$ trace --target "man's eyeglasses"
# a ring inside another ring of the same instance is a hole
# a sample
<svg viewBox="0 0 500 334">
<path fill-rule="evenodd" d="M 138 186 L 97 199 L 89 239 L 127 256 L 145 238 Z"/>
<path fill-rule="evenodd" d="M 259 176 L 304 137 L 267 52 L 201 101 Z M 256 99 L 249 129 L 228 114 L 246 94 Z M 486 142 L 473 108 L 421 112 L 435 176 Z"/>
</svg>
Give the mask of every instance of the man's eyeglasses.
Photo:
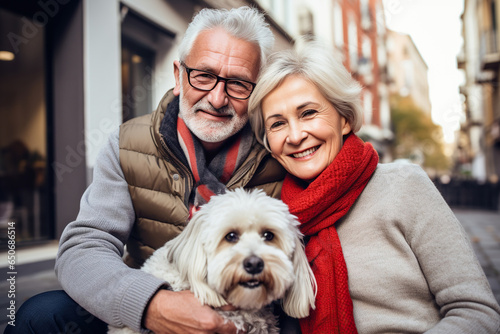
<svg viewBox="0 0 500 334">
<path fill-rule="evenodd" d="M 218 76 L 210 72 L 187 67 L 182 61 L 181 64 L 186 70 L 189 84 L 196 89 L 204 91 L 212 91 L 221 80 L 225 83 L 224 88 L 227 95 L 236 99 L 244 100 L 249 98 L 256 84 L 251 82 L 239 79 L 229 79 Z"/>
</svg>

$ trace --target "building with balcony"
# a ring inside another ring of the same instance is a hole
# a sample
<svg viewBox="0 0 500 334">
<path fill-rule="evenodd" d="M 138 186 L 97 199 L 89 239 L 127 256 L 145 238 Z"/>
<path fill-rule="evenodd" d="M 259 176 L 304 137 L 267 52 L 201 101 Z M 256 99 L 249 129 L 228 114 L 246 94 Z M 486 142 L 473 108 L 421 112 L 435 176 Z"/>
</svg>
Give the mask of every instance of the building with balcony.
<svg viewBox="0 0 500 334">
<path fill-rule="evenodd" d="M 389 30 L 388 31 L 387 43 L 388 55 L 388 75 L 390 79 L 389 90 L 391 94 L 396 94 L 403 97 L 408 96 L 412 99 L 416 106 L 420 108 L 427 115 L 431 116 L 431 104 L 429 94 L 429 87 L 427 74 L 428 68 L 420 53 L 409 35 Z"/>
<path fill-rule="evenodd" d="M 377 150 L 382 161 L 392 161 L 389 145 L 393 137 L 391 129 L 389 95 L 387 70 L 388 66 L 388 52 L 386 48 L 387 32 L 384 18 L 382 0 L 361 0 L 357 1 L 347 0 L 337 0 L 337 6 L 342 9 L 342 19 L 343 43 L 339 43 L 338 47 L 343 46 L 344 60 L 345 65 L 364 88 L 362 95 L 364 110 L 364 122 L 359 134 L 364 139 L 371 142 Z"/>
<path fill-rule="evenodd" d="M 459 90 L 464 97 L 464 115 L 457 141 L 457 150 L 455 158 L 455 172 L 460 175 L 469 175 L 480 181 L 492 181 L 497 182 L 500 175 L 500 89 L 499 85 L 500 57 L 500 46 L 499 25 L 500 3 L 496 0 L 465 0 L 462 17 L 463 27 L 462 34 L 464 42 L 462 49 L 457 57 L 457 65 L 464 73 L 465 81 Z"/>
</svg>

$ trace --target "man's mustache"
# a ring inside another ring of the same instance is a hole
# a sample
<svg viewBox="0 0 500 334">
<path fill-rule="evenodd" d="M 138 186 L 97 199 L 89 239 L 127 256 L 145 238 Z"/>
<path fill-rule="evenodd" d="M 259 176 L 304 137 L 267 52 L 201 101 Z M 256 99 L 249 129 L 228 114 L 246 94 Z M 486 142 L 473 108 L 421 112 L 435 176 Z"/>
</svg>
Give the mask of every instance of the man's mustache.
<svg viewBox="0 0 500 334">
<path fill-rule="evenodd" d="M 205 101 L 198 101 L 192 108 L 192 110 L 201 110 L 226 116 L 233 116 L 237 115 L 233 107 L 229 105 L 223 106 L 225 107 L 217 108 L 213 107 L 209 102 Z"/>
</svg>

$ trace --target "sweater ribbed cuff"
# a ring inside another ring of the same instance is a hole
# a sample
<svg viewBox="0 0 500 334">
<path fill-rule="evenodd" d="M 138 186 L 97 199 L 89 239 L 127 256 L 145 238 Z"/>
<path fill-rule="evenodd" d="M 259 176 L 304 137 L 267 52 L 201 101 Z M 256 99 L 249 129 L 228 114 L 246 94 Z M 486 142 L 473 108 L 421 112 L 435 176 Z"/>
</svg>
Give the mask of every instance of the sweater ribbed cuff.
<svg viewBox="0 0 500 334">
<path fill-rule="evenodd" d="M 142 333 L 149 333 L 149 331 L 141 327 L 143 315 L 146 307 L 153 296 L 162 286 L 167 285 L 166 282 L 151 275 L 144 273 L 141 277 L 134 281 L 125 292 L 119 308 L 119 316 L 122 323 L 134 330 L 139 331 Z"/>
</svg>

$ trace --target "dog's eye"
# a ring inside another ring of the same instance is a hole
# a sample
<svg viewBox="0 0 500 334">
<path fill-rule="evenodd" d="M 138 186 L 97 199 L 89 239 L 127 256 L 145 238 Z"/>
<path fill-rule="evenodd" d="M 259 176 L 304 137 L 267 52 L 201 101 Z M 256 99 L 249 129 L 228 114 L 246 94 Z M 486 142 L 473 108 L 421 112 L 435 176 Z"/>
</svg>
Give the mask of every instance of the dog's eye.
<svg viewBox="0 0 500 334">
<path fill-rule="evenodd" d="M 274 236 L 275 235 L 271 232 L 267 231 L 265 232 L 264 232 L 263 236 L 266 241 L 270 241 L 273 240 Z"/>
<path fill-rule="evenodd" d="M 238 241 L 239 239 L 239 238 L 238 234 L 234 232 L 232 232 L 228 233 L 225 237 L 225 239 L 229 242 L 234 243 Z"/>
</svg>

